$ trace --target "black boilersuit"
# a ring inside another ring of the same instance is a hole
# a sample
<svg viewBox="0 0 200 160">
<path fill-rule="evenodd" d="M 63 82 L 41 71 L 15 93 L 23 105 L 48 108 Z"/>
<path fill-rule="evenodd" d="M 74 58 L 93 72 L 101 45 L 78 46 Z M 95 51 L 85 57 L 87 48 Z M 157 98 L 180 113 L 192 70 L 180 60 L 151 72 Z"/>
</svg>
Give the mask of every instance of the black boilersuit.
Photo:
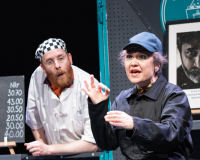
<svg viewBox="0 0 200 160">
<path fill-rule="evenodd" d="M 89 98 L 89 113 L 91 120 L 92 131 L 97 144 L 102 150 L 114 150 L 120 146 L 123 155 L 128 159 L 149 159 L 156 160 L 169 159 L 174 160 L 178 159 L 183 160 L 188 158 L 193 148 L 192 140 L 190 134 L 193 123 L 189 103 L 186 95 L 178 86 L 168 83 L 164 77 L 161 74 L 153 86 L 143 95 L 139 96 L 137 93 L 137 89 L 136 85 L 132 88 L 122 91 L 115 99 L 110 110 L 115 110 L 122 111 L 132 116 L 134 123 L 134 130 L 127 130 L 121 127 L 112 126 L 107 122 L 105 122 L 104 117 L 108 109 L 108 100 L 103 101 L 95 105 L 91 103 Z"/>
</svg>

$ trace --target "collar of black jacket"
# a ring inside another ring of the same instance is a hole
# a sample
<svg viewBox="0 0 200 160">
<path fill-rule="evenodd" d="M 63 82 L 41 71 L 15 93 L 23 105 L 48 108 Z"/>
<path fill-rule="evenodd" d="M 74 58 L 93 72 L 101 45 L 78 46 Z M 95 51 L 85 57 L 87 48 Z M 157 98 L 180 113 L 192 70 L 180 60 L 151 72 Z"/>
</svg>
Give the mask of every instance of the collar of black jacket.
<svg viewBox="0 0 200 160">
<path fill-rule="evenodd" d="M 167 83 L 167 81 L 163 75 L 161 74 L 157 80 L 144 95 L 141 96 L 146 96 L 154 100 L 156 100 L 158 97 L 165 84 Z M 130 97 L 132 95 L 137 94 L 137 86 L 135 85 L 130 92 L 126 97 L 126 99 Z"/>
</svg>

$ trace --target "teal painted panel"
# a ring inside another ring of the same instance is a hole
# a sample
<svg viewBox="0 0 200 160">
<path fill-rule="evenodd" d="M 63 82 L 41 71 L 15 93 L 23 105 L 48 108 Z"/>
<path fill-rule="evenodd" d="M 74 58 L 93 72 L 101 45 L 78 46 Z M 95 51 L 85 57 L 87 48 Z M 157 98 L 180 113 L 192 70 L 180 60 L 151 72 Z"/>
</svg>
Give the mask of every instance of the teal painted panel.
<svg viewBox="0 0 200 160">
<path fill-rule="evenodd" d="M 97 0 L 97 14 L 98 34 L 99 52 L 100 75 L 100 79 L 101 83 L 105 84 L 108 88 L 110 88 L 110 84 L 109 69 L 109 61 L 108 44 L 107 26 L 106 15 L 106 4 L 105 0 Z M 112 151 L 104 151 L 104 153 L 100 155 L 100 160 L 113 160 L 113 156 Z M 109 109 L 110 111 L 110 102 L 108 107 Z"/>
</svg>

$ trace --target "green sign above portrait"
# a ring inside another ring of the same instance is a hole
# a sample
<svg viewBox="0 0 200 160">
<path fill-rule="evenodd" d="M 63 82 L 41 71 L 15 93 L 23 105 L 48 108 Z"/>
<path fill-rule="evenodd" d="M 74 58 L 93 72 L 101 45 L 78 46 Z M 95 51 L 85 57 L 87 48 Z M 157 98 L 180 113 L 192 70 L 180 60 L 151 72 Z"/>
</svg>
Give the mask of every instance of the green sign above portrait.
<svg viewBox="0 0 200 160">
<path fill-rule="evenodd" d="M 189 19 L 200 18 L 200 0 L 161 0 L 160 11 L 160 19 L 162 28 L 164 33 L 165 33 L 166 28 L 165 27 L 166 21 L 170 21 L 179 20 Z"/>
</svg>

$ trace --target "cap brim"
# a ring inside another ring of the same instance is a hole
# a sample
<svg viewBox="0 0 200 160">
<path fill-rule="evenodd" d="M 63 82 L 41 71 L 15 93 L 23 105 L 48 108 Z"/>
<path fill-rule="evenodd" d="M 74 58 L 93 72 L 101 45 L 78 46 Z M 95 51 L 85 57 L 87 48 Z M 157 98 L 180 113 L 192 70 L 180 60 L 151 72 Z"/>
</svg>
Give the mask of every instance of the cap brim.
<svg viewBox="0 0 200 160">
<path fill-rule="evenodd" d="M 150 46 L 144 43 L 138 43 L 134 42 L 136 43 L 129 43 L 125 46 L 124 46 L 123 50 L 126 50 L 129 46 L 134 45 L 134 44 L 139 45 L 145 48 L 149 51 L 152 52 L 156 52 L 156 50 Z"/>
</svg>

